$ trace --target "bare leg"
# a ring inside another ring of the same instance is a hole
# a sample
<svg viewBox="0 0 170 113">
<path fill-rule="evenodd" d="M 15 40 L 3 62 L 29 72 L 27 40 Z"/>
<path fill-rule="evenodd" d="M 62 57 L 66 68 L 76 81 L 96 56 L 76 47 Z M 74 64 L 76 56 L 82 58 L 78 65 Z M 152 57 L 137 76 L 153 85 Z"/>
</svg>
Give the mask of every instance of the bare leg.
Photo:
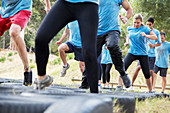
<svg viewBox="0 0 170 113">
<path fill-rule="evenodd" d="M 149 91 L 151 92 L 152 90 L 151 78 L 147 79 L 146 78 L 146 83 Z"/>
<path fill-rule="evenodd" d="M 21 32 L 21 27 L 20 26 L 16 24 L 12 24 L 10 28 L 9 35 L 10 33 L 10 36 L 15 43 L 15 45 L 19 54 L 20 57 L 23 63 L 25 72 L 30 71 L 28 60 L 27 52 L 26 47 L 24 40 L 24 32 L 23 34 L 24 30 Z"/>
<path fill-rule="evenodd" d="M 85 63 L 81 61 L 79 61 L 79 62 L 79 67 L 82 74 L 84 69 Z"/>
<path fill-rule="evenodd" d="M 156 73 L 153 73 L 152 80 L 153 80 L 152 83 L 152 89 L 156 89 L 155 88 L 156 83 L 157 75 Z"/>
<path fill-rule="evenodd" d="M 153 86 L 154 77 L 154 73 L 153 70 L 150 70 L 151 78 L 151 82 Z"/>
<path fill-rule="evenodd" d="M 120 75 L 118 81 L 118 86 L 123 86 L 123 82 L 121 78 L 120 79 Z"/>
<path fill-rule="evenodd" d="M 162 92 L 166 91 L 165 90 L 166 84 L 166 77 L 162 77 Z"/>
<path fill-rule="evenodd" d="M 139 67 L 138 65 L 133 75 L 132 80 L 132 87 L 136 79 L 141 68 L 140 64 Z"/>
<path fill-rule="evenodd" d="M 58 51 L 61 59 L 64 65 L 66 65 L 67 64 L 66 55 L 65 51 L 69 51 L 69 48 L 67 44 L 64 43 L 62 44 L 58 47 Z"/>
</svg>

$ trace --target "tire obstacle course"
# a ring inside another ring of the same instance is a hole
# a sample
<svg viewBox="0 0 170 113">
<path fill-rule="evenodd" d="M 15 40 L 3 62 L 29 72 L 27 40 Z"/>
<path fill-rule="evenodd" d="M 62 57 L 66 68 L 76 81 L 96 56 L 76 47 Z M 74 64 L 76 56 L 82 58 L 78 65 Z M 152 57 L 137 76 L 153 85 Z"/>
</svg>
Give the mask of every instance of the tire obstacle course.
<svg viewBox="0 0 170 113">
<path fill-rule="evenodd" d="M 128 92 L 124 90 L 122 91 L 117 91 L 113 89 L 102 89 L 103 93 L 95 94 L 87 93 L 90 91 L 87 89 L 83 89 L 75 88 L 53 84 L 49 87 L 44 90 L 34 90 L 33 87 L 29 87 L 25 86 L 22 85 L 22 80 L 6 79 L 1 79 L 0 77 L 0 113 L 44 113 L 42 112 L 49 113 L 56 113 L 54 112 L 63 113 L 113 113 L 113 110 L 116 105 L 122 106 L 119 112 L 131 113 L 135 113 L 136 100 L 141 101 L 147 99 L 145 98 L 169 97 L 169 94 L 155 93 L 131 92 Z"/>
</svg>

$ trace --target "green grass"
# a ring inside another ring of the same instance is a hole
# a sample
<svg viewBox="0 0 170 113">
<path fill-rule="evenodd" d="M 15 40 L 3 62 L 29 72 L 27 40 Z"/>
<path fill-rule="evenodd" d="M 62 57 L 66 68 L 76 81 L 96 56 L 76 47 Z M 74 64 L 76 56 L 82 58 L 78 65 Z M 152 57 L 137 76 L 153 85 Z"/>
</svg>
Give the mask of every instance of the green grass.
<svg viewBox="0 0 170 113">
<path fill-rule="evenodd" d="M 0 58 L 0 62 L 3 62 L 4 63 L 6 59 L 5 56 L 3 56 Z"/>
<path fill-rule="evenodd" d="M 170 100 L 167 98 L 156 98 L 152 99 L 147 99 L 144 101 L 140 102 L 136 101 L 136 108 L 135 113 L 170 113 Z"/>
<path fill-rule="evenodd" d="M 14 53 L 10 52 L 8 53 L 8 57 L 12 56 L 13 54 Z"/>
</svg>

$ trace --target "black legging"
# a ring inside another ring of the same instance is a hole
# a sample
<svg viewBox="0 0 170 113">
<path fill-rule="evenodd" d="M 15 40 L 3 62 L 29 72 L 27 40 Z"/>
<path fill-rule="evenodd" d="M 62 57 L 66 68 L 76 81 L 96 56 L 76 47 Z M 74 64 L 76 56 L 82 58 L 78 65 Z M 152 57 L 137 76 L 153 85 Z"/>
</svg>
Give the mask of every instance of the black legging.
<svg viewBox="0 0 170 113">
<path fill-rule="evenodd" d="M 110 63 L 108 64 L 100 64 L 102 65 L 103 75 L 103 83 L 106 83 L 106 79 L 109 84 L 110 80 L 110 71 L 112 67 L 112 64 Z"/>
<path fill-rule="evenodd" d="M 149 64 L 148 55 L 135 55 L 128 53 L 127 54 L 124 59 L 125 69 L 126 71 L 128 68 L 134 60 L 139 60 L 141 68 L 146 79 L 149 79 L 150 77 Z"/>
<path fill-rule="evenodd" d="M 98 76 L 97 78 L 98 72 L 97 54 L 96 49 L 96 42 L 98 23 L 98 5 L 94 3 L 89 2 L 77 3 L 73 3 L 67 2 L 63 0 L 58 0 L 53 6 L 42 22 L 37 32 L 35 40 L 35 51 L 37 67 L 39 76 L 42 76 L 46 74 L 46 66 L 48 61 L 49 53 L 49 48 L 48 44 L 59 31 L 70 22 L 76 20 L 78 20 L 80 30 L 82 46 L 82 52 L 85 63 L 85 64 L 87 71 L 87 77 L 89 84 L 91 93 L 97 93 L 98 91 Z"/>
<path fill-rule="evenodd" d="M 112 31 L 110 31 L 101 35 L 97 37 L 97 56 L 99 56 L 100 55 L 102 50 L 102 46 L 106 43 L 107 48 L 108 48 L 113 62 L 115 66 L 115 69 L 119 72 L 121 76 L 124 76 L 125 75 L 125 71 L 123 62 L 121 49 L 119 48 L 120 32 L 116 30 Z"/>
</svg>

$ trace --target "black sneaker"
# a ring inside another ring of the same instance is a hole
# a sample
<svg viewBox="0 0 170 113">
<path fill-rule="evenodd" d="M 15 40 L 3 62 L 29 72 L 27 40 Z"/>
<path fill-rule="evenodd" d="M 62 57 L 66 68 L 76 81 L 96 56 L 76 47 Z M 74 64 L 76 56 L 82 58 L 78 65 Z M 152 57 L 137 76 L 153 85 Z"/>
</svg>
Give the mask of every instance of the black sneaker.
<svg viewBox="0 0 170 113">
<path fill-rule="evenodd" d="M 123 81 L 125 87 L 128 88 L 131 86 L 131 82 L 127 74 L 123 75 L 125 76 L 120 76 Z"/>
<path fill-rule="evenodd" d="M 26 86 L 31 86 L 32 84 L 32 70 L 29 72 L 24 72 L 24 80 L 23 84 Z"/>
</svg>

